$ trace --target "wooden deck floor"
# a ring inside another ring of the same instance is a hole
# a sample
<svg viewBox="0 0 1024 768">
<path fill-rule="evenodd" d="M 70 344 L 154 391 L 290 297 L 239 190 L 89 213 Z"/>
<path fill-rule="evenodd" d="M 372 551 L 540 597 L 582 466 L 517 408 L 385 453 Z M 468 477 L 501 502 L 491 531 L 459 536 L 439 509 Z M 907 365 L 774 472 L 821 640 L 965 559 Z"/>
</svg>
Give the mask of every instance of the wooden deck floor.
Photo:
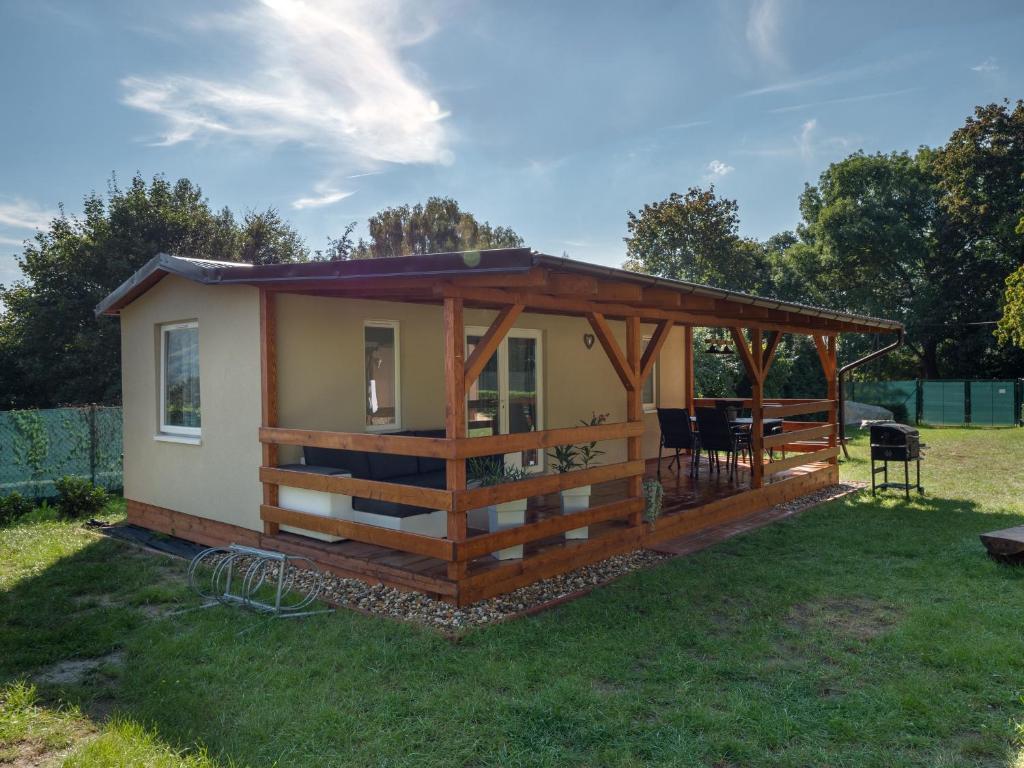
<svg viewBox="0 0 1024 768">
<path fill-rule="evenodd" d="M 448 579 L 446 563 L 441 560 L 354 541 L 328 543 L 289 533 L 280 533 L 275 536 L 264 536 L 265 545 L 308 556 L 339 575 L 373 579 L 446 597 L 456 594 L 456 585 Z M 663 517 L 684 516 L 688 511 L 702 509 L 715 502 L 751 491 L 749 469 L 741 463 L 734 477 L 730 479 L 724 467 L 720 473 L 709 469 L 706 461 L 701 462 L 697 479 L 690 477 L 686 460 L 680 473 L 668 467 L 669 459 L 663 458 L 661 479 L 665 491 Z M 615 542 L 617 530 L 624 533 L 628 527 L 625 520 L 614 520 L 590 526 L 588 540 L 566 541 L 561 535 L 525 544 L 524 558 L 533 558 L 555 548 L 562 552 L 587 545 L 599 539 Z M 529 498 L 527 521 L 532 522 L 561 514 L 558 494 Z M 467 576 L 471 578 L 499 569 L 513 575 L 523 560 L 502 561 L 486 556 L 471 562 Z M 616 481 L 593 486 L 591 499 L 594 505 L 618 500 L 626 497 L 626 481 Z M 647 466 L 647 476 L 657 476 L 657 460 L 650 460 Z M 780 475 L 779 479 L 796 476 L 808 470 L 802 468 Z M 470 529 L 470 536 L 487 532 Z"/>
</svg>

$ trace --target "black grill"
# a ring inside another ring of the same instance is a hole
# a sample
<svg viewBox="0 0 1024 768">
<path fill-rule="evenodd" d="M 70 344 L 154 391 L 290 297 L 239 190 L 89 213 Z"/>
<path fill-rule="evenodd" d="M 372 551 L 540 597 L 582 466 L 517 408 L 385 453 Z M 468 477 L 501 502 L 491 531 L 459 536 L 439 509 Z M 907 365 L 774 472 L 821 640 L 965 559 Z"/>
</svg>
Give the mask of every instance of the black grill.
<svg viewBox="0 0 1024 768">
<path fill-rule="evenodd" d="M 881 423 L 870 426 L 870 438 L 872 458 L 876 460 L 903 461 L 917 460 L 920 455 L 920 439 L 918 430 L 906 425 L 895 423 Z"/>
<path fill-rule="evenodd" d="M 904 490 L 908 499 L 912 488 L 916 489 L 919 493 L 924 493 L 920 481 L 920 463 L 922 456 L 919 432 L 915 428 L 893 422 L 882 422 L 870 426 L 870 435 L 872 471 L 872 491 L 874 496 L 876 489 L 894 488 Z M 888 464 L 891 461 L 904 463 L 904 483 L 888 482 Z M 911 485 L 909 475 L 909 462 L 916 462 L 916 483 Z M 876 483 L 876 475 L 883 474 L 883 483 Z M 881 466 L 876 466 L 876 462 L 881 462 Z"/>
</svg>

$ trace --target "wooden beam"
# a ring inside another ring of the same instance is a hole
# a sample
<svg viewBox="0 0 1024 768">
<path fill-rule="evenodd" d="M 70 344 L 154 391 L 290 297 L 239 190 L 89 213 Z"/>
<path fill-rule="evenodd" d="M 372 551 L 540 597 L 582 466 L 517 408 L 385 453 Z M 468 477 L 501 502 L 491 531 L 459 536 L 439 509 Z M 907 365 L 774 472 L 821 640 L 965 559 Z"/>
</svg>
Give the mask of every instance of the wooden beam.
<svg viewBox="0 0 1024 768">
<path fill-rule="evenodd" d="M 466 408 L 465 336 L 462 298 L 444 298 L 443 313 L 445 390 L 446 394 L 445 415 L 446 438 L 451 441 L 467 437 Z M 447 519 L 447 538 L 453 542 L 463 542 L 467 536 L 467 515 L 462 511 L 454 510 L 454 495 L 466 489 L 466 465 L 464 459 L 447 459 L 446 464 L 446 488 L 453 501 Z M 467 564 L 464 560 L 448 564 L 448 577 L 456 581 L 465 577 Z"/>
<path fill-rule="evenodd" d="M 782 335 L 780 331 L 769 331 L 767 339 L 767 346 L 763 353 L 761 368 L 763 375 L 767 375 L 774 361 Z"/>
<path fill-rule="evenodd" d="M 324 475 L 303 471 L 264 466 L 259 469 L 259 477 L 262 482 L 329 493 L 333 493 L 392 502 L 425 508 L 427 510 L 450 510 L 452 495 L 449 491 L 388 482 L 349 477 L 342 475 Z"/>
<path fill-rule="evenodd" d="M 259 288 L 260 355 L 261 375 L 261 427 L 277 427 L 278 409 L 276 309 L 276 296 L 265 288 Z M 262 462 L 264 466 L 276 466 L 279 462 L 279 454 L 277 446 L 272 444 L 262 444 Z M 277 485 L 264 483 L 262 488 L 263 504 L 275 506 L 278 504 L 279 490 Z M 264 523 L 264 533 L 270 535 L 277 534 L 279 527 L 276 522 L 268 521 Z"/>
<path fill-rule="evenodd" d="M 598 293 L 598 280 L 591 276 L 576 274 L 551 272 L 549 276 L 547 283 L 543 288 L 543 292 L 555 294 L 562 294 L 583 297 L 596 297 Z"/>
<path fill-rule="evenodd" d="M 695 383 L 695 364 L 693 326 L 687 325 L 684 329 L 684 397 L 685 406 L 690 414 L 694 414 L 696 392 Z"/>
<path fill-rule="evenodd" d="M 615 480 L 643 473 L 645 469 L 644 461 L 638 460 L 597 466 L 592 468 L 551 475 L 535 475 L 524 480 L 505 483 L 499 485 L 460 490 L 454 493 L 454 509 L 461 512 L 495 504 L 559 492 L 563 490 Z"/>
<path fill-rule="evenodd" d="M 626 345 L 627 363 L 634 376 L 634 387 L 627 390 L 627 422 L 643 423 L 642 395 L 640 386 L 641 356 L 641 323 L 639 317 L 628 317 L 626 321 Z M 632 463 L 637 463 L 643 466 L 642 440 L 640 436 L 627 438 L 627 458 Z M 642 498 L 642 484 L 645 467 L 627 479 L 627 493 L 630 498 Z M 636 510 L 629 518 L 630 525 L 636 527 L 642 525 L 642 510 Z"/>
<path fill-rule="evenodd" d="M 832 424 L 826 424 L 802 429 L 798 429 L 764 437 L 764 448 L 771 448 L 781 447 L 791 443 L 814 440 L 828 436 L 835 433 L 835 426 Z"/>
<path fill-rule="evenodd" d="M 809 453 L 801 453 L 795 456 L 774 461 L 765 466 L 765 475 L 770 477 L 789 470 L 812 463 L 825 462 L 829 463 L 838 456 L 840 450 L 838 446 L 832 446 Z"/>
<path fill-rule="evenodd" d="M 534 523 L 469 538 L 466 542 L 456 546 L 456 555 L 458 559 L 470 559 L 482 556 L 497 550 L 540 539 L 546 538 L 563 532 L 632 514 L 643 507 L 643 502 L 639 499 L 625 499 L 595 506 L 579 512 L 549 517 Z"/>
<path fill-rule="evenodd" d="M 673 325 L 667 319 L 658 323 L 640 362 L 640 371 L 638 379 L 638 386 L 642 389 L 644 383 L 650 374 L 668 337 Z"/>
<path fill-rule="evenodd" d="M 276 428 L 260 428 L 259 435 L 261 442 L 273 445 L 291 445 L 406 455 L 434 458 L 454 458 L 456 454 L 456 444 L 444 438 L 436 438 L 375 433 L 356 433 Z"/>
<path fill-rule="evenodd" d="M 269 505 L 261 505 L 261 519 L 281 525 L 338 536 L 366 543 L 444 560 L 453 560 L 454 544 L 448 540 L 386 528 L 380 526 L 339 519 L 316 514 L 311 514 Z"/>
<path fill-rule="evenodd" d="M 593 312 L 587 314 L 587 318 L 596 335 L 607 355 L 615 371 L 628 391 L 637 390 L 637 385 L 635 371 L 630 365 L 619 346 L 608 323 L 603 314 Z M 639 318 L 635 319 L 639 324 Z"/>
<path fill-rule="evenodd" d="M 764 386 L 765 372 L 761 366 L 764 359 L 765 351 L 763 345 L 762 329 L 756 328 L 750 330 L 751 338 L 751 360 L 755 367 L 755 376 L 752 382 L 751 411 L 752 420 L 750 437 L 751 443 L 751 489 L 758 489 L 763 487 L 764 477 L 764 429 L 763 425 L 764 417 Z"/>
<path fill-rule="evenodd" d="M 752 382 L 756 381 L 759 375 L 760 366 L 759 365 L 760 355 L 756 361 L 752 354 L 747 342 L 740 328 L 730 328 L 731 333 L 737 353 L 738 353 L 748 376 Z"/>
<path fill-rule="evenodd" d="M 477 380 L 486 365 L 498 348 L 524 309 L 524 304 L 513 304 L 501 310 L 471 354 L 465 364 L 465 377 L 464 390 L 468 391 Z"/>
<path fill-rule="evenodd" d="M 768 404 L 765 409 L 767 418 L 783 418 L 791 416 L 804 415 L 823 412 L 827 412 L 835 401 L 833 400 L 815 400 L 811 401 L 779 405 L 774 405 Z"/>
<path fill-rule="evenodd" d="M 532 450 L 541 450 L 555 446 L 588 442 L 618 439 L 644 435 L 644 426 L 642 422 L 619 422 L 590 426 L 582 426 L 527 432 L 464 438 L 456 441 L 455 458 L 468 458 Z"/>
</svg>

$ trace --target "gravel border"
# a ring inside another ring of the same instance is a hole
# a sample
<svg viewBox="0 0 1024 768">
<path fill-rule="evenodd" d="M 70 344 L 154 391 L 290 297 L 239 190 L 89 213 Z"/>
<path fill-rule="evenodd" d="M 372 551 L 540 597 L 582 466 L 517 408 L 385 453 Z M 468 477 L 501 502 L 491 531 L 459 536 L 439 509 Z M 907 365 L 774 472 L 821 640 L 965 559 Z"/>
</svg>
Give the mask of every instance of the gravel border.
<svg viewBox="0 0 1024 768">
<path fill-rule="evenodd" d="M 653 567 L 675 556 L 641 549 L 630 553 L 615 556 L 561 575 L 541 580 L 507 594 L 484 600 L 461 608 L 416 592 L 408 592 L 380 584 L 369 584 L 360 580 L 338 577 L 324 571 L 321 601 L 336 607 L 352 609 L 368 615 L 410 622 L 451 635 L 457 635 L 471 628 L 480 627 L 522 616 L 532 615 L 585 595 L 598 586 L 603 585 L 634 571 Z M 780 519 L 786 518 L 828 501 L 863 490 L 868 484 L 857 482 L 844 482 L 823 488 L 766 510 L 759 515 Z M 301 573 L 296 577 L 300 588 L 304 580 L 316 578 L 312 573 Z"/>
</svg>

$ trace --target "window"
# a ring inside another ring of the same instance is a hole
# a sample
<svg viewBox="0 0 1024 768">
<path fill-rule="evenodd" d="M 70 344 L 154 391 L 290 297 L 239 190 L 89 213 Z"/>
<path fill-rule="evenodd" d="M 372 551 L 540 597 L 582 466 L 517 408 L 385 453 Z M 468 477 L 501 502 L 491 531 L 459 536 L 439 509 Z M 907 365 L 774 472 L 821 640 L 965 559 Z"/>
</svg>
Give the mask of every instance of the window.
<svg viewBox="0 0 1024 768">
<path fill-rule="evenodd" d="M 173 435 L 199 436 L 201 432 L 199 349 L 198 322 L 192 321 L 161 326 L 161 407 L 160 432 Z"/>
<path fill-rule="evenodd" d="M 655 362 L 651 373 L 644 383 L 641 392 L 642 409 L 646 412 L 656 411 L 657 381 L 659 373 L 659 363 Z M 645 349 L 651 339 L 648 337 L 643 339 L 643 344 Z"/>
<path fill-rule="evenodd" d="M 367 430 L 374 431 L 396 430 L 401 428 L 398 323 L 394 321 L 367 321 L 364 326 L 365 384 L 365 422 Z"/>
</svg>

